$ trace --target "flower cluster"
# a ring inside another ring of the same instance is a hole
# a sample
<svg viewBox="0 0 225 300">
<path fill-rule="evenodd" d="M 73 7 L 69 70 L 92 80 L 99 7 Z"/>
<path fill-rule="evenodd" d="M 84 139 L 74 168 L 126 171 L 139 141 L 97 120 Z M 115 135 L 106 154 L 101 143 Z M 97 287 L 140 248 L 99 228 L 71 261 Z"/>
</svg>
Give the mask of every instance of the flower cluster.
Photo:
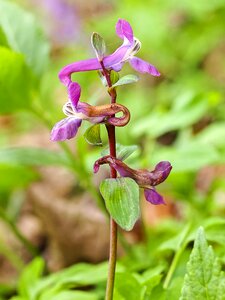
<svg viewBox="0 0 225 300">
<path fill-rule="evenodd" d="M 114 103 L 97 106 L 93 106 L 85 102 L 80 102 L 81 88 L 79 84 L 72 81 L 71 77 L 72 73 L 97 70 L 105 76 L 105 70 L 109 76 L 112 70 L 119 72 L 122 68 L 125 62 L 129 62 L 132 68 L 141 73 L 147 73 L 157 77 L 161 75 L 154 66 L 143 60 L 135 56 L 141 46 L 140 41 L 134 37 L 132 28 L 126 20 L 119 19 L 116 25 L 116 35 L 123 40 L 122 44 L 115 52 L 110 55 L 106 56 L 104 43 L 101 44 L 98 50 L 93 44 L 97 57 L 72 63 L 66 66 L 60 71 L 59 76 L 60 81 L 67 87 L 68 95 L 68 100 L 63 107 L 63 111 L 66 117 L 56 124 L 53 128 L 51 134 L 51 140 L 56 141 L 62 141 L 75 137 L 80 126 L 84 119 L 94 124 L 98 124 L 102 123 L 117 126 L 124 126 L 130 121 L 130 114 L 128 109 L 124 106 L 120 104 Z M 135 180 L 138 185 L 142 188 L 144 188 L 145 199 L 155 205 L 164 203 L 162 196 L 155 191 L 155 186 L 163 182 L 168 176 L 172 168 L 170 163 L 166 161 L 159 162 L 153 171 L 143 170 L 136 170 L 132 169 L 119 159 L 111 156 L 104 156 L 96 161 L 94 165 L 95 174 L 99 169 L 100 165 L 104 164 L 108 164 L 112 167 L 123 177 L 129 177 Z M 118 112 L 122 112 L 122 117 L 115 117 Z M 99 35 L 95 34 L 95 38 L 102 40 Z"/>
<path fill-rule="evenodd" d="M 66 66 L 59 72 L 59 78 L 63 84 L 67 86 L 69 100 L 63 107 L 63 112 L 67 117 L 56 123 L 51 132 L 51 140 L 56 141 L 63 141 L 75 137 L 79 127 L 81 126 L 82 120 L 87 120 L 92 123 L 107 123 L 116 126 L 124 126 L 129 122 L 130 116 L 129 110 L 125 107 L 119 104 L 115 104 L 99 106 L 92 106 L 87 103 L 79 101 L 81 92 L 81 89 L 78 83 L 71 81 L 71 73 L 94 70 L 102 70 L 102 66 L 108 70 L 120 71 L 124 63 L 128 61 L 134 69 L 142 73 L 148 73 L 154 76 L 159 76 L 160 74 L 154 66 L 134 56 L 139 50 L 142 44 L 134 37 L 132 28 L 127 21 L 120 19 L 116 25 L 116 34 L 123 40 L 123 44 L 111 55 L 103 57 L 102 60 L 98 58 L 93 58 L 73 63 Z M 123 112 L 123 116 L 117 119 L 114 115 L 119 112 Z"/>
<path fill-rule="evenodd" d="M 138 185 L 142 188 L 144 188 L 144 192 L 146 200 L 155 205 L 161 204 L 165 204 L 162 196 L 156 192 L 154 187 L 159 184 L 166 180 L 169 175 L 172 168 L 171 164 L 167 161 L 163 161 L 157 164 L 154 170 L 150 172 L 144 169 L 135 170 L 126 165 L 125 163 L 118 159 L 109 155 L 101 158 L 96 161 L 94 165 L 94 173 L 98 172 L 100 165 L 108 164 L 115 169 L 119 173 L 121 177 L 128 177 L 134 179 Z"/>
</svg>

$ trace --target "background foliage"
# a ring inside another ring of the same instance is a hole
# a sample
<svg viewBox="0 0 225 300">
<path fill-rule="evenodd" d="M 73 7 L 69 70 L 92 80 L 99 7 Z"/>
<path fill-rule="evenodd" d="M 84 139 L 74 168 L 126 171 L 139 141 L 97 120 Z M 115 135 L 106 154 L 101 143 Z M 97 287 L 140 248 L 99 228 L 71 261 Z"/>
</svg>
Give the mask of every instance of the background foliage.
<svg viewBox="0 0 225 300">
<path fill-rule="evenodd" d="M 0 125 L 0 217 L 16 236 L 36 256 L 28 240 L 24 240 L 16 225 L 25 202 L 30 200 L 25 191 L 41 178 L 40 166 L 59 166 L 70 170 L 75 176 L 77 183 L 75 194 L 86 189 L 97 204 L 102 205 L 100 196 L 92 181 L 92 166 L 102 149 L 85 144 L 82 135 L 86 128 L 81 129 L 79 138 L 75 141 L 52 146 L 49 140 L 48 133 L 52 126 L 62 115 L 60 109 L 66 98 L 66 92 L 57 77 L 58 70 L 67 63 L 93 56 L 89 38 L 93 29 L 106 39 L 109 54 L 115 49 L 119 42 L 114 33 L 114 27 L 118 18 L 125 18 L 132 24 L 135 35 L 143 42 L 139 57 L 152 62 L 163 73 L 159 80 L 141 75 L 138 83 L 118 88 L 118 101 L 129 108 L 133 118 L 127 127 L 117 129 L 117 140 L 122 145 L 138 144 L 138 150 L 127 160 L 132 167 L 152 168 L 159 160 L 169 160 L 174 167 L 171 175 L 161 188 L 170 209 L 166 219 L 159 217 L 156 225 L 152 225 L 144 210 L 143 239 L 131 247 L 124 240 L 126 252 L 118 264 L 116 279 L 115 299 L 219 299 L 224 299 L 224 276 L 220 270 L 224 269 L 225 191 L 224 175 L 225 149 L 225 114 L 224 93 L 225 63 L 224 50 L 225 46 L 224 31 L 225 4 L 223 0 L 203 1 L 144 0 L 98 1 L 89 8 L 77 1 L 68 1 L 69 9 L 63 11 L 68 22 L 54 31 L 54 17 L 58 13 L 57 1 L 52 1 L 51 18 L 47 21 L 40 12 L 42 6 L 37 6 L 35 1 L 0 1 Z M 26 266 L 20 255 L 3 240 L 0 233 L 0 252 L 17 271 L 17 279 L 1 283 L 0 288 L 1 299 L 30 299 L 91 300 L 103 298 L 107 271 L 107 263 L 95 265 L 84 262 L 75 264 L 52 275 L 45 268 L 45 262 L 39 255 Z M 76 80 L 83 86 L 82 97 L 92 103 L 101 103 L 107 96 L 95 71 L 76 75 Z M 31 147 L 37 132 L 42 136 L 42 146 Z M 23 136 L 28 134 L 32 143 L 19 143 Z M 131 71 L 127 65 L 122 73 L 126 74 Z M 105 134 L 102 132 L 103 145 L 107 144 Z M 205 236 L 214 249 L 208 248 Z M 63 26 L 69 27 L 63 32 Z"/>
</svg>

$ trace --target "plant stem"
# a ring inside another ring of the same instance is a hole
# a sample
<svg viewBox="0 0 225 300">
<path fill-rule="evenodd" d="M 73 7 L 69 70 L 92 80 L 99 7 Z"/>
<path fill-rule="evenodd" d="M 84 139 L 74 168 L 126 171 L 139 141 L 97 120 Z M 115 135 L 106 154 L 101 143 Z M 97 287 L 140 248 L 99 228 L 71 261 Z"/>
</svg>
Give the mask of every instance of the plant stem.
<svg viewBox="0 0 225 300">
<path fill-rule="evenodd" d="M 116 266 L 117 256 L 117 241 L 118 237 L 117 230 L 117 225 L 115 221 L 114 221 L 112 217 L 110 217 L 110 240 L 109 259 L 108 276 L 107 283 L 105 300 L 112 300 L 113 298 L 114 283 Z M 109 149 L 111 157 L 116 157 L 116 143 L 115 126 L 107 124 L 106 126 L 108 134 Z M 101 61 L 100 63 L 102 67 L 102 72 L 106 79 L 109 88 L 113 87 L 112 86 L 110 75 L 109 71 L 105 69 L 103 62 Z M 116 90 L 113 88 L 108 90 L 109 94 L 111 98 L 111 103 L 115 103 L 116 101 L 117 93 L 116 95 Z M 110 167 L 110 177 L 112 178 L 116 178 L 117 174 L 116 170 L 112 167 Z"/>
<path fill-rule="evenodd" d="M 181 234 L 181 238 L 180 240 L 178 249 L 174 256 L 168 272 L 164 282 L 163 287 L 165 289 L 167 289 L 169 285 L 176 268 L 182 254 L 186 247 L 188 243 L 188 241 L 187 239 L 191 229 L 192 223 L 193 222 L 191 222 L 187 224 L 187 225 L 183 230 Z"/>
<path fill-rule="evenodd" d="M 117 225 L 115 221 L 110 216 L 110 242 L 109 261 L 108 278 L 107 282 L 106 295 L 105 300 L 112 300 L 113 298 L 114 283 L 116 266 L 117 254 Z"/>
<path fill-rule="evenodd" d="M 113 295 L 114 283 L 116 266 L 117 254 L 117 225 L 115 221 L 110 216 L 110 240 L 109 261 L 108 278 L 107 282 L 106 295 L 105 300 L 111 300 L 113 299 Z M 110 154 L 111 156 L 116 157 L 116 146 L 115 131 L 115 127 L 111 125 L 107 125 L 106 128 L 107 128 L 109 144 Z M 110 172 L 111 178 L 116 178 L 117 174 L 115 169 L 111 167 Z"/>
<path fill-rule="evenodd" d="M 171 264 L 170 268 L 168 272 L 165 280 L 163 286 L 164 289 L 167 289 L 169 285 L 176 268 L 182 254 L 185 249 L 187 244 L 185 243 L 183 243 L 180 248 L 176 253 Z"/>
</svg>

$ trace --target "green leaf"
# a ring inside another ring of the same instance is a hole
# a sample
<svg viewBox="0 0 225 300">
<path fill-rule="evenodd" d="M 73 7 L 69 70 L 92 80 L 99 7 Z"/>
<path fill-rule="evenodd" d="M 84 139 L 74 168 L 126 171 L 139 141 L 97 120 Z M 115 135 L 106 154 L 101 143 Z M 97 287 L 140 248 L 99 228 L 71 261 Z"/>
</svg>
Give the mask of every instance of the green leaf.
<svg viewBox="0 0 225 300">
<path fill-rule="evenodd" d="M 119 73 L 115 72 L 117 71 L 112 70 L 110 73 L 110 78 L 112 86 L 113 85 L 117 82 L 118 82 L 119 78 Z"/>
<path fill-rule="evenodd" d="M 123 230 L 131 231 L 140 214 L 139 201 L 139 188 L 137 184 L 133 179 L 127 177 L 125 178 L 121 178 L 113 179 L 113 178 L 102 180 L 100 187 L 100 191 L 105 201 L 106 207 L 112 217 Z"/>
<path fill-rule="evenodd" d="M 214 123 L 209 126 L 208 126 L 203 130 L 196 136 L 196 140 L 204 145 L 213 145 L 217 147 L 223 147 L 225 146 L 223 138 L 220 138 L 224 136 L 225 136 L 225 126 L 224 122 L 216 122 L 218 123 Z"/>
<path fill-rule="evenodd" d="M 20 109 L 25 109 L 29 108 L 31 98 L 29 92 L 31 85 L 30 77 L 30 73 L 27 67 L 26 67 L 24 59 L 22 55 L 14 52 L 4 47 L 0 47 L 0 99 L 1 97 L 0 106 L 0 113 L 9 113 L 14 112 Z"/>
<path fill-rule="evenodd" d="M 183 229 L 182 231 L 178 233 L 175 237 L 173 237 L 170 239 L 168 239 L 160 245 L 159 250 L 162 251 L 168 250 L 172 250 L 176 252 L 177 251 L 182 247 L 183 247 L 188 243 L 189 239 L 188 239 L 191 228 L 191 223 L 188 223 Z"/>
<path fill-rule="evenodd" d="M 91 40 L 92 47 L 93 47 L 96 53 L 97 58 L 101 61 L 104 57 L 106 50 L 106 48 L 104 40 L 98 33 L 94 32 L 92 35 Z"/>
<path fill-rule="evenodd" d="M 182 287 L 183 279 L 182 277 L 176 277 L 167 289 L 164 289 L 162 285 L 160 284 L 155 287 L 152 291 L 149 297 L 148 293 L 147 295 L 148 297 L 144 299 L 146 300 L 150 300 L 154 299 L 161 300 L 177 300 L 179 299 L 181 287 Z M 188 299 L 191 300 L 193 299 Z M 200 300 L 200 298 L 198 299 Z M 203 300 L 202 298 L 201 300 Z"/>
<path fill-rule="evenodd" d="M 88 274 L 90 270 L 92 270 L 91 266 L 87 264 L 83 263 L 80 263 L 64 269 L 55 273 L 49 275 L 43 278 L 33 287 L 33 291 L 34 299 L 46 296 L 46 293 L 48 296 L 48 290 L 51 296 L 53 292 L 55 292 L 64 289 L 68 286 L 68 288 L 82 286 L 82 280 L 84 280 L 88 281 Z M 107 270 L 105 267 L 105 271 Z M 84 276 L 87 275 L 87 277 Z M 107 274 L 105 277 L 106 278 Z"/>
<path fill-rule="evenodd" d="M 19 188 L 23 188 L 27 186 L 32 182 L 38 179 L 39 179 L 39 177 L 37 173 L 33 170 L 32 169 L 22 165 L 12 165 L 0 164 L 0 193 L 7 192 L 7 193 L 11 192 L 15 189 Z M 4 196 L 1 200 L 1 196 L 0 199 L 0 204 L 2 204 L 2 201 L 6 201 L 5 200 Z"/>
<path fill-rule="evenodd" d="M 112 85 L 118 81 L 119 79 L 119 73 L 118 73 L 113 70 L 111 70 L 110 73 L 110 80 Z M 98 70 L 98 74 L 102 82 L 105 87 L 108 87 L 108 85 L 107 81 L 105 77 L 100 70 L 99 72 Z"/>
<path fill-rule="evenodd" d="M 194 247 L 190 256 L 187 266 L 187 272 L 184 279 L 184 283 L 182 289 L 182 294 L 179 300 L 191 300 L 189 299 L 197 300 L 201 299 L 216 300 L 224 300 L 224 293 L 222 295 L 222 289 L 224 291 L 224 275 L 221 271 L 221 268 L 218 260 L 215 256 L 212 247 L 208 245 L 205 237 L 203 228 L 201 226 L 197 232 L 196 238 L 194 243 Z M 222 283 L 223 287 L 219 288 Z"/>
<path fill-rule="evenodd" d="M 217 298 L 215 299 L 220 300 L 224 300 L 225 290 L 225 279 L 224 272 L 220 279 L 220 281 L 217 292 Z"/>
<path fill-rule="evenodd" d="M 84 134 L 84 137 L 89 144 L 97 146 L 102 146 L 102 142 L 100 134 L 100 124 L 96 124 L 88 128 Z"/>
<path fill-rule="evenodd" d="M 14 293 L 14 285 L 9 283 L 0 283 L 0 296 L 4 297 L 2 296 L 5 296 L 6 298 L 6 296 Z"/>
<path fill-rule="evenodd" d="M 117 155 L 118 159 L 123 160 L 127 159 L 128 157 L 136 151 L 138 150 L 138 146 L 136 145 L 125 146 L 118 144 L 117 151 Z"/>
<path fill-rule="evenodd" d="M 180 292 L 182 287 L 183 281 L 183 277 L 179 276 L 173 279 L 168 289 L 166 289 L 166 300 L 178 300 L 180 296 Z M 200 300 L 200 298 L 198 299 Z M 190 298 L 189 300 L 191 300 Z"/>
<path fill-rule="evenodd" d="M 99 299 L 96 294 L 92 293 L 93 292 L 77 291 L 71 291 L 67 290 L 59 291 L 51 291 L 46 290 L 44 294 L 41 295 L 40 300 L 97 300 Z"/>
<path fill-rule="evenodd" d="M 225 219 L 223 218 L 218 217 L 215 217 L 211 218 L 207 218 L 204 222 L 203 224 L 207 235 L 207 240 L 213 242 L 215 242 L 223 246 L 225 246 L 225 234 L 224 236 L 225 228 Z"/>
<path fill-rule="evenodd" d="M 190 141 L 189 143 L 185 143 L 181 146 L 177 145 L 176 147 L 166 147 L 159 149 L 155 152 L 153 157 L 149 157 L 152 163 L 156 163 L 162 160 L 166 160 L 170 161 L 173 167 L 173 172 L 181 172 L 196 171 L 205 166 L 217 163 L 220 161 L 220 157 L 218 151 L 210 145 L 205 146 L 204 144 L 192 142 Z"/>
<path fill-rule="evenodd" d="M 124 160 L 128 158 L 132 153 L 139 149 L 137 145 L 135 145 L 125 146 L 118 143 L 116 144 L 116 148 L 117 158 L 120 160 Z M 102 157 L 103 156 L 109 155 L 109 147 L 106 147 L 101 153 Z"/>
<path fill-rule="evenodd" d="M 97 265 L 95 265 L 84 263 L 79 263 L 55 273 L 52 274 L 46 277 L 41 279 L 33 288 L 33 294 L 37 299 L 41 295 L 45 295 L 46 291 L 51 290 L 57 291 L 68 288 L 74 288 L 84 286 L 88 286 L 95 285 L 100 283 L 104 283 L 107 279 L 107 275 L 108 263 L 105 262 Z M 117 265 L 118 269 L 121 271 L 120 265 Z"/>
<path fill-rule="evenodd" d="M 147 292 L 145 300 L 157 299 L 158 300 L 170 300 L 166 298 L 167 291 L 163 288 L 162 284 L 157 285 L 151 292 L 149 297 L 148 292 L 147 290 Z M 175 300 L 174 298 L 173 300 Z"/>
<path fill-rule="evenodd" d="M 40 257 L 37 257 L 30 263 L 26 266 L 21 275 L 19 281 L 18 289 L 20 296 L 25 297 L 27 297 L 29 299 L 33 299 L 32 295 L 33 293 L 33 287 L 36 282 L 40 279 L 42 275 L 44 270 L 45 264 L 44 260 Z"/>
<path fill-rule="evenodd" d="M 8 47 L 8 45 L 6 37 L 2 30 L 1 25 L 0 27 L 0 45 L 3 46 Z"/>
<path fill-rule="evenodd" d="M 34 72 L 38 76 L 43 72 L 45 68 L 48 61 L 49 46 L 36 20 L 32 14 L 26 11 L 10 1 L 0 0 L 0 26 L 5 35 L 9 46 L 15 51 L 23 54 L 25 58 L 27 64 Z M 12 68 L 12 75 L 14 71 Z M 2 72 L 2 66 L 1 69 Z"/>
<path fill-rule="evenodd" d="M 159 284 L 163 276 L 163 272 L 165 268 L 165 265 L 160 265 L 152 269 L 152 268 L 145 271 L 142 275 L 143 280 L 142 285 L 145 286 L 146 286 L 145 296 L 147 297 L 148 296 L 149 298 L 153 289 L 154 288 Z"/>
<path fill-rule="evenodd" d="M 41 148 L 24 148 L 20 147 L 22 148 L 10 148 L 0 149 L 0 164 L 5 165 L 26 165 L 30 166 L 37 165 L 68 165 L 69 163 L 66 158 L 62 153 L 55 152 Z"/>
<path fill-rule="evenodd" d="M 132 133 L 136 136 L 142 136 L 147 130 L 149 137 L 156 138 L 168 132 L 175 130 L 183 129 L 188 127 L 195 123 L 203 117 L 211 108 L 208 103 L 205 97 L 199 98 L 189 95 L 187 95 L 187 100 L 180 96 L 174 100 L 174 106 L 169 110 L 156 110 L 151 113 L 151 118 L 149 115 L 143 116 L 143 118 L 135 123 L 135 127 L 133 127 Z"/>
<path fill-rule="evenodd" d="M 121 78 L 115 83 L 112 85 L 113 89 L 114 87 L 128 84 L 133 83 L 138 81 L 139 77 L 135 75 L 131 74 L 130 75 L 126 75 Z"/>
<path fill-rule="evenodd" d="M 129 299 L 130 300 L 134 300 L 141 299 L 141 295 L 142 289 L 141 285 L 138 281 L 133 274 L 126 272 L 122 272 L 124 273 L 116 273 L 115 282 L 115 288 L 114 295 L 113 299 L 118 300 L 125 300 Z"/>
</svg>

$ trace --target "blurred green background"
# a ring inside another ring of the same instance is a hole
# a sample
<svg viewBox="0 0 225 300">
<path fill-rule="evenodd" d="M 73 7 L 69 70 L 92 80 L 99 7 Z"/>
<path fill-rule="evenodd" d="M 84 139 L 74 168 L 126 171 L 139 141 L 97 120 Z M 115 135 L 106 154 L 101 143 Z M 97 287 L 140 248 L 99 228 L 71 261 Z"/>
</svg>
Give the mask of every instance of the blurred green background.
<svg viewBox="0 0 225 300">
<path fill-rule="evenodd" d="M 14 294 L 18 278 L 27 263 L 39 252 L 44 256 L 50 273 L 79 261 L 98 262 L 107 258 L 108 241 L 107 220 L 101 212 L 102 200 L 98 192 L 98 184 L 107 173 L 92 177 L 92 165 L 103 149 L 88 145 L 82 137 L 89 124 L 82 125 L 77 139 L 57 145 L 49 140 L 49 134 L 53 125 L 63 117 L 61 107 L 67 100 L 66 88 L 58 81 L 58 72 L 65 64 L 95 56 L 89 40 L 92 32 L 96 31 L 105 39 L 108 53 L 112 53 L 122 42 L 115 34 L 115 24 L 119 18 L 126 19 L 132 25 L 135 35 L 143 44 L 138 56 L 157 66 L 162 75 L 158 78 L 140 74 L 139 83 L 118 87 L 118 102 L 128 107 L 131 113 L 131 120 L 127 127 L 117 129 L 117 142 L 123 145 L 138 145 L 138 150 L 128 160 L 129 166 L 152 169 L 159 160 L 169 160 L 174 168 L 168 179 L 159 189 L 166 199 L 167 207 L 153 207 L 143 202 L 142 222 L 138 223 L 133 233 L 121 237 L 121 254 L 125 253 L 123 264 L 134 271 L 153 266 L 157 256 L 167 263 L 163 270 L 168 268 L 168 262 L 176 249 L 164 243 L 179 234 L 185 225 L 195 229 L 200 225 L 205 225 L 207 238 L 215 244 L 215 249 L 223 262 L 225 261 L 224 251 L 225 175 L 225 104 L 224 100 L 225 58 L 225 2 L 221 0 L 210 1 L 132 0 L 84 2 L 80 0 L 6 1 L 0 0 L 0 199 L 0 262 L 1 268 L 0 275 L 2 300 Z M 98 77 L 95 71 L 72 75 L 82 88 L 81 100 L 94 104 L 109 101 L 108 96 Z M 183 276 L 190 249 L 186 249 L 176 273 Z M 127 65 L 122 70 L 122 74 L 136 73 Z M 52 293 L 40 299 L 63 299 Z M 102 125 L 102 136 L 105 148 L 107 141 L 105 131 Z M 132 253 L 128 251 L 130 244 L 136 244 Z M 32 299 L 24 293 L 19 299 Z M 102 283 L 96 289 L 102 295 Z M 76 230 L 81 230 L 80 236 L 73 235 Z M 165 253 L 158 252 L 160 247 L 164 248 Z M 90 252 L 94 244 L 98 248 Z M 38 269 L 43 262 L 37 262 Z M 76 298 L 67 299 L 83 299 L 81 295 Z M 96 235 L 101 237 L 95 241 Z"/>
</svg>

